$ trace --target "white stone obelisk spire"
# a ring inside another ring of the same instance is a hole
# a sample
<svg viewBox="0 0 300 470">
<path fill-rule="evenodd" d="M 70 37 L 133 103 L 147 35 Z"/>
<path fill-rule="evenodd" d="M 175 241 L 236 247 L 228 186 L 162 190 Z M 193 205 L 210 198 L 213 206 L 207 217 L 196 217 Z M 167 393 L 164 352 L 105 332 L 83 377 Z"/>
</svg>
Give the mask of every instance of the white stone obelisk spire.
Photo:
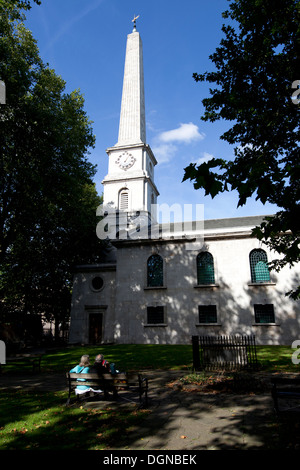
<svg viewBox="0 0 300 470">
<path fill-rule="evenodd" d="M 132 220 L 141 219 L 148 221 L 155 218 L 152 209 L 156 204 L 159 193 L 154 182 L 154 169 L 157 163 L 156 159 L 150 147 L 146 142 L 145 115 L 144 84 L 143 56 L 141 36 L 136 30 L 136 21 L 138 17 L 136 15 L 133 20 L 134 26 L 132 33 L 128 34 L 127 40 L 123 84 L 118 141 L 114 146 L 106 149 L 109 158 L 108 173 L 103 181 L 103 203 L 107 210 L 112 212 L 110 226 L 118 231 L 113 210 L 117 210 L 128 223 L 128 230 L 132 228 Z"/>
<path fill-rule="evenodd" d="M 143 58 L 143 53 L 142 42 L 139 34 L 136 30 L 136 19 L 139 18 L 135 16 L 133 20 L 134 26 L 132 33 L 127 36 L 127 41 L 125 63 L 123 85 L 121 108 L 118 141 L 117 146 L 142 143 L 146 143 L 145 110 L 144 85 Z"/>
</svg>

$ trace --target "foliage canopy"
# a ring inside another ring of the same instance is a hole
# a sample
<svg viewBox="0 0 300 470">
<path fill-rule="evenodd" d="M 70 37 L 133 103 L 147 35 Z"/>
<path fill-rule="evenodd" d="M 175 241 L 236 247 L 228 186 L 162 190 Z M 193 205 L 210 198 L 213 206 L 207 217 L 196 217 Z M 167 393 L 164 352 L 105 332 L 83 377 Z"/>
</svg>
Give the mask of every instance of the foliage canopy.
<svg viewBox="0 0 300 470">
<path fill-rule="evenodd" d="M 299 222 L 300 218 L 299 197 L 300 193 L 299 130 L 300 105 L 291 99 L 293 93 L 292 84 L 299 79 L 300 51 L 300 0 L 236 0 L 230 2 L 228 10 L 222 14 L 228 23 L 222 27 L 224 36 L 215 52 L 209 57 L 216 68 L 212 71 L 193 75 L 195 80 L 214 84 L 214 88 L 210 89 L 210 97 L 203 100 L 205 110 L 202 120 L 213 122 L 220 120 L 232 121 L 232 127 L 219 137 L 235 147 L 233 160 L 214 158 L 198 166 L 191 164 L 185 169 L 183 181 L 189 179 L 194 182 L 195 189 L 204 188 L 205 194 L 214 197 L 223 191 L 238 190 L 238 206 L 244 205 L 253 195 L 263 203 L 269 202 L 276 205 L 279 209 L 275 215 L 266 218 L 262 225 L 254 229 L 254 235 L 278 253 L 279 257 L 271 263 L 270 267 L 277 270 L 299 261 Z M 299 287 L 289 292 L 296 299 L 300 294 Z"/>
<path fill-rule="evenodd" d="M 99 248 L 95 233 L 96 221 L 96 209 L 100 202 L 93 181 L 96 169 L 88 160 L 89 149 L 93 147 L 95 142 L 91 123 L 84 109 L 84 100 L 78 89 L 70 93 L 65 92 L 65 82 L 40 58 L 37 43 L 24 23 L 24 12 L 30 8 L 30 2 L 0 0 L 0 77 L 6 84 L 6 104 L 0 106 L 0 126 L 1 130 L 0 157 L 0 272 L 1 318 L 6 322 L 26 313 L 37 314 L 45 313 L 45 318 L 63 322 L 69 314 L 72 274 L 75 263 L 88 262 L 98 256 Z"/>
</svg>

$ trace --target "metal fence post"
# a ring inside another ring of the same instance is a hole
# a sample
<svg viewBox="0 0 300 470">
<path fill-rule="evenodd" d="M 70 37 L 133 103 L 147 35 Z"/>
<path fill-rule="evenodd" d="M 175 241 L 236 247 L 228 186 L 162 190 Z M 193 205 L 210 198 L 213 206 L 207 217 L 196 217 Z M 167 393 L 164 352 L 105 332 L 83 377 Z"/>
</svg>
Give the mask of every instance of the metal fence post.
<svg viewBox="0 0 300 470">
<path fill-rule="evenodd" d="M 192 336 L 192 341 L 193 359 L 193 370 L 199 370 L 200 368 L 200 364 L 199 345 L 199 337 L 197 336 Z"/>
</svg>

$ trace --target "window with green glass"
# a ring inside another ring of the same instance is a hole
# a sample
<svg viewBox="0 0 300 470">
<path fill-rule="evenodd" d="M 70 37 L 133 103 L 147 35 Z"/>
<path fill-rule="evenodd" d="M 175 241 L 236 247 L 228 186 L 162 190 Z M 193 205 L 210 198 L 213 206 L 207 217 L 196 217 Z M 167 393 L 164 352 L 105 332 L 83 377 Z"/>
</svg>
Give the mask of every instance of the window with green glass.
<svg viewBox="0 0 300 470">
<path fill-rule="evenodd" d="M 275 319 L 274 308 L 273 304 L 255 304 L 254 306 L 255 322 L 258 323 L 275 323 Z"/>
<path fill-rule="evenodd" d="M 198 306 L 199 318 L 199 323 L 217 323 L 217 306 L 215 305 L 200 305 Z"/>
<path fill-rule="evenodd" d="M 153 306 L 149 307 L 147 307 L 147 323 L 150 324 L 163 324 L 164 322 L 164 307 L 162 306 L 151 307 Z"/>
<path fill-rule="evenodd" d="M 202 252 L 198 254 L 197 259 L 197 281 L 198 285 L 204 284 L 214 284 L 215 282 L 214 263 L 213 256 L 208 252 Z"/>
<path fill-rule="evenodd" d="M 157 254 L 150 256 L 147 262 L 147 286 L 150 287 L 162 287 L 163 285 L 163 260 L 161 256 Z"/>
<path fill-rule="evenodd" d="M 249 256 L 250 260 L 251 280 L 254 283 L 261 283 L 270 281 L 270 274 L 269 270 L 268 265 L 267 255 L 265 251 L 261 249 L 256 249 L 251 251 Z"/>
</svg>

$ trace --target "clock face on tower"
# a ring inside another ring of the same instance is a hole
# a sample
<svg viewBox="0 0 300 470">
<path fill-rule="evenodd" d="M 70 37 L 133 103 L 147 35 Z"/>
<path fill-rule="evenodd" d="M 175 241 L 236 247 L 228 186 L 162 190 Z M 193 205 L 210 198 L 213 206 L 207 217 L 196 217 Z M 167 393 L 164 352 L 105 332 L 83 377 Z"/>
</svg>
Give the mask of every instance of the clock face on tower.
<svg viewBox="0 0 300 470">
<path fill-rule="evenodd" d="M 129 154 L 128 152 L 124 152 L 117 158 L 116 163 L 120 168 L 126 171 L 127 170 L 133 166 L 136 160 L 133 155 Z"/>
</svg>

